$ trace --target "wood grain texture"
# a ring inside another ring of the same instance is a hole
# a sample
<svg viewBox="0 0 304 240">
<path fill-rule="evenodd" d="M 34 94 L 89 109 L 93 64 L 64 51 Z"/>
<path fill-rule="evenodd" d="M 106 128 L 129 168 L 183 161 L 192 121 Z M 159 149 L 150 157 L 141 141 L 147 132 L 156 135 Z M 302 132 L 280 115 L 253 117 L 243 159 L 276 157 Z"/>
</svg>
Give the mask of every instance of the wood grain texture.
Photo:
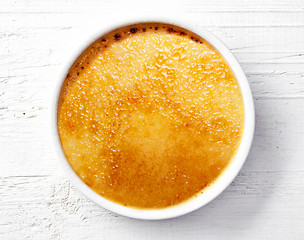
<svg viewBox="0 0 304 240">
<path fill-rule="evenodd" d="M 55 0 L 51 1 L 28 0 L 24 1 L 5 0 L 0 2 L 0 195 L 0 239 L 204 239 L 304 239 L 304 150 L 303 146 L 304 126 L 304 6 L 303 0 L 255 0 L 251 1 L 233 0 L 204 1 L 194 0 L 161 1 L 157 0 L 148 2 L 140 1 Z M 52 88 L 58 79 L 57 74 L 67 56 L 108 23 L 130 18 L 132 16 L 163 16 L 186 19 L 206 28 L 215 34 L 231 49 L 242 65 L 252 88 L 256 111 L 256 132 L 251 152 L 241 172 L 225 192 L 208 205 L 190 214 L 176 219 L 161 221 L 142 221 L 125 218 L 109 212 L 97 206 L 88 200 L 69 183 L 52 151 L 48 137 L 49 120 L 48 114 Z"/>
</svg>

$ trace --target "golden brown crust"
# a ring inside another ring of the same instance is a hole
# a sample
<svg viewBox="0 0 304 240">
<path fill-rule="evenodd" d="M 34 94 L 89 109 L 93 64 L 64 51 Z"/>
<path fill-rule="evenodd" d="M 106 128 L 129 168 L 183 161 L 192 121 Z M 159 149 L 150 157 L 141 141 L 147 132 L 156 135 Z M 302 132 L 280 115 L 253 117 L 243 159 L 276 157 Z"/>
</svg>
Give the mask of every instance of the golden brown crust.
<svg viewBox="0 0 304 240">
<path fill-rule="evenodd" d="M 219 175 L 226 167 L 235 154 L 241 138 L 243 126 L 243 105 L 240 91 L 235 78 L 230 69 L 221 56 L 199 37 L 180 28 L 156 23 L 129 26 L 112 32 L 96 41 L 81 55 L 70 70 L 64 85 L 58 110 L 58 127 L 63 148 L 67 158 L 73 168 L 86 184 L 99 194 L 112 201 L 135 208 L 163 208 L 180 203 L 192 197 L 214 182 Z"/>
</svg>

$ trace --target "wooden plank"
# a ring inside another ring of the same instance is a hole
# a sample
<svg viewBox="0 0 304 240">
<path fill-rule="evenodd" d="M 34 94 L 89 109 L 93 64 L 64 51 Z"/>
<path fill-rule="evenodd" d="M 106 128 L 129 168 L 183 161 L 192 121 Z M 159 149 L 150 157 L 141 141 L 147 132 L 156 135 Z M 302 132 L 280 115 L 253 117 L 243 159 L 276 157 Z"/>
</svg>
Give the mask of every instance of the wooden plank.
<svg viewBox="0 0 304 240">
<path fill-rule="evenodd" d="M 17 2 L 13 0 L 9 0 L 0 2 L 0 8 L 2 12 L 48 12 L 52 13 L 61 12 L 97 12 L 106 9 L 110 12 L 120 12 L 128 10 L 134 10 L 131 13 L 149 12 L 149 10 L 165 11 L 169 14 L 171 9 L 184 9 L 187 11 L 195 12 L 214 11 L 295 11 L 303 10 L 303 3 L 299 0 L 290 0 L 268 1 L 259 0 L 245 1 L 233 0 L 229 1 L 223 0 L 218 0 L 216 3 L 212 0 L 208 0 L 204 1 L 196 0 L 187 1 L 183 0 L 170 0 L 166 1 L 156 0 L 148 3 L 144 2 L 131 0 L 127 2 L 123 0 L 104 1 L 86 0 L 88 1 L 72 0 L 67 0 L 65 1 L 57 0 L 47 3 L 37 0 L 33 0 L 21 2 Z"/>
<path fill-rule="evenodd" d="M 185 234 L 192 239 L 199 239 L 203 236 L 209 239 L 235 238 L 246 239 L 258 239 L 263 232 L 263 239 L 270 239 L 275 236 L 281 239 L 289 238 L 301 239 L 302 231 L 298 226 L 298 222 L 303 222 L 304 216 L 298 213 L 304 211 L 303 194 L 304 183 L 297 180 L 304 177 L 304 172 L 293 172 L 287 178 L 286 173 L 278 172 L 252 172 L 240 174 L 228 189 L 219 197 L 208 205 L 192 213 L 178 219 L 151 222 L 134 220 L 118 216 L 107 211 L 95 205 L 84 197 L 64 179 L 51 177 L 10 177 L 2 179 L 1 188 L 6 190 L 4 194 L 0 192 L 1 199 L 0 210 L 5 218 L 0 218 L 0 234 L 4 234 L 9 239 L 43 239 L 47 238 L 62 239 L 93 239 L 97 237 L 112 239 L 122 238 L 126 239 L 176 239 Z"/>
<path fill-rule="evenodd" d="M 159 17 L 176 19 L 182 21 L 186 18 L 189 21 L 207 27 L 228 27 L 239 28 L 243 27 L 254 28 L 281 28 L 279 27 L 292 28 L 303 27 L 304 23 L 303 11 L 285 12 L 243 12 L 241 11 L 232 13 L 228 12 L 224 12 L 220 13 L 216 12 L 189 12 L 179 9 L 177 11 L 179 15 L 167 13 L 164 17 L 162 10 L 160 13 L 150 14 L 148 18 Z M 95 12 L 83 12 L 79 13 L 75 12 L 63 12 L 47 13 L 43 12 L 27 13 L 1 12 L 0 10 L 2 21 L 8 21 L 11 17 L 16 21 L 9 21 L 9 25 L 12 27 L 17 27 L 20 31 L 24 27 L 48 28 L 55 27 L 63 29 L 69 27 L 87 27 L 88 29 L 97 28 L 104 25 L 108 25 L 108 23 L 114 23 L 131 20 L 137 17 L 140 18 L 142 17 L 147 18 L 147 12 L 140 12 L 138 16 L 134 16 L 127 13 L 117 13 L 121 16 L 119 18 L 115 15 L 109 13 L 109 9 L 105 8 L 101 9 L 95 9 Z M 18 25 L 18 21 L 23 21 L 22 25 Z M 38 19 L 41 21 L 37 22 L 33 21 L 33 19 Z M 89 27 L 87 25 L 91 23 Z"/>
</svg>

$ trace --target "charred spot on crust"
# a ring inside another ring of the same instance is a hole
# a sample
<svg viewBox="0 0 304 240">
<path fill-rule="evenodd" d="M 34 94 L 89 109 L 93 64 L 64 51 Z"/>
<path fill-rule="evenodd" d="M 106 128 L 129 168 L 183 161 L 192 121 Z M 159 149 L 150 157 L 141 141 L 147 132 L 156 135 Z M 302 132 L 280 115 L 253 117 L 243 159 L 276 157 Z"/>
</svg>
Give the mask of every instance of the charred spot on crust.
<svg viewBox="0 0 304 240">
<path fill-rule="evenodd" d="M 77 72 L 77 76 L 79 76 L 79 72 Z"/>
<path fill-rule="evenodd" d="M 121 38 L 120 33 L 119 35 L 118 33 L 114 35 L 114 39 L 117 40 L 119 40 Z"/>
<path fill-rule="evenodd" d="M 67 79 L 70 75 L 71 74 L 67 74 Z"/>
<path fill-rule="evenodd" d="M 155 27 L 155 30 L 158 30 L 158 27 Z"/>
<path fill-rule="evenodd" d="M 84 68 L 82 65 L 81 69 L 85 69 Z"/>
<path fill-rule="evenodd" d="M 182 36 L 186 35 L 186 33 L 182 31 L 181 30 L 180 35 L 182 35 Z"/>
<path fill-rule="evenodd" d="M 143 28 L 142 31 L 145 32 L 146 32 L 146 28 Z"/>
<path fill-rule="evenodd" d="M 136 33 L 137 32 L 137 28 L 133 28 L 131 29 L 130 30 L 131 33 Z"/>
<path fill-rule="evenodd" d="M 175 33 L 176 31 L 172 28 L 168 28 L 167 32 L 168 30 L 168 33 Z"/>
<path fill-rule="evenodd" d="M 106 42 L 106 39 L 102 39 L 102 42 Z"/>
</svg>

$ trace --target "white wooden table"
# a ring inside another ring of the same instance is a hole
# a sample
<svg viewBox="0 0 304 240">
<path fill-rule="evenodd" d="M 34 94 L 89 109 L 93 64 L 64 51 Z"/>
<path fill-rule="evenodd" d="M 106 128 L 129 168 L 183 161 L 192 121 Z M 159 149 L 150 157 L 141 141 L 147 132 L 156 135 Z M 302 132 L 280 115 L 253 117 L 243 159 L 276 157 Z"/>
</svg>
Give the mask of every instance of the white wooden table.
<svg viewBox="0 0 304 240">
<path fill-rule="evenodd" d="M 122 0 L 118 1 L 106 0 L 102 1 L 58 0 L 47 1 L 35 0 L 18 1 L 12 0 L 0 0 L 0 239 L 170 239 L 304 239 L 304 0 L 249 0 L 211 0 L 203 1 L 195 0 L 155 1 L 150 2 Z M 237 178 L 228 189 L 210 204 L 190 214 L 176 219 L 160 221 L 141 221 L 118 216 L 99 207 L 88 200 L 69 183 L 52 151 L 47 135 L 49 103 L 51 90 L 57 80 L 57 72 L 65 61 L 65 56 L 75 50 L 81 43 L 110 22 L 125 19 L 132 16 L 155 16 L 182 17 L 208 29 L 224 41 L 237 57 L 245 71 L 252 88 L 256 109 L 256 129 L 254 142 L 246 163 Z"/>
</svg>

